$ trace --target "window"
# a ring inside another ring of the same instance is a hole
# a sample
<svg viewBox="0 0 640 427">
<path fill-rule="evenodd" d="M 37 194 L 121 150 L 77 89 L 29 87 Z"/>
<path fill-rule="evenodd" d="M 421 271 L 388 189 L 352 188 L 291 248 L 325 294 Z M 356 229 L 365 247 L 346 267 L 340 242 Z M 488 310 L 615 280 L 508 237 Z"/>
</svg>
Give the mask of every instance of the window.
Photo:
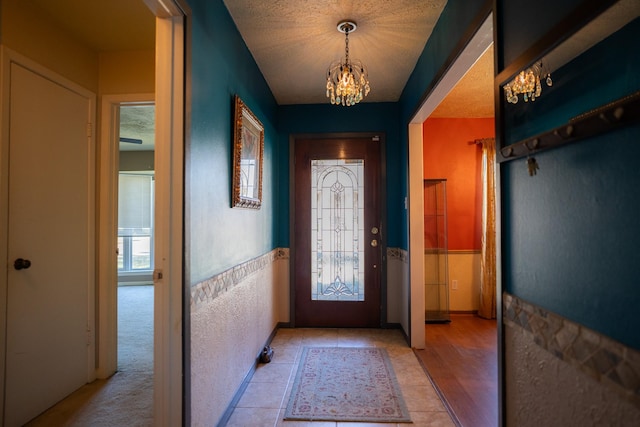
<svg viewBox="0 0 640 427">
<path fill-rule="evenodd" d="M 312 182 L 311 194 L 312 220 L 311 239 L 312 243 L 311 260 L 312 272 L 311 295 L 312 300 L 352 301 L 364 301 L 364 227 L 364 200 L 360 195 L 364 194 L 364 159 L 331 159 L 327 160 L 311 160 Z"/>
<path fill-rule="evenodd" d="M 118 272 L 121 273 L 153 270 L 153 217 L 154 195 L 154 176 L 152 172 L 120 172 L 119 177 L 118 232 Z"/>
</svg>

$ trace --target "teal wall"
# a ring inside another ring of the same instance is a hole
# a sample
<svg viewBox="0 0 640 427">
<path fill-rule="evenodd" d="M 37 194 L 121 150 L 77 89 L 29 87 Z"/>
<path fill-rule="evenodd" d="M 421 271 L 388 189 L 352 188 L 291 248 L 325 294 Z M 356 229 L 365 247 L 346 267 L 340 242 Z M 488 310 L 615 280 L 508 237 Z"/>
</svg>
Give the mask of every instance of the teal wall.
<svg viewBox="0 0 640 427">
<path fill-rule="evenodd" d="M 289 225 L 289 136 L 297 134 L 363 132 L 380 132 L 386 135 L 386 180 L 387 202 L 387 246 L 396 247 L 400 244 L 401 229 L 398 225 L 402 224 L 401 216 L 404 206 L 398 178 L 403 167 L 402 159 L 400 155 L 402 143 L 399 138 L 399 119 L 397 103 L 364 103 L 349 107 L 331 105 L 327 103 L 316 105 L 295 105 L 281 106 L 279 125 L 281 136 L 277 170 L 279 182 L 287 184 L 281 186 L 279 197 L 279 220 L 278 244 L 286 248 L 290 246 Z"/>
<path fill-rule="evenodd" d="M 540 168 L 534 177 L 529 177 L 524 159 L 501 164 L 502 198 L 502 216 L 503 290 L 584 325 L 636 349 L 640 348 L 638 308 L 640 304 L 640 246 L 640 228 L 637 217 L 640 210 L 640 169 L 637 164 L 640 153 L 640 126 L 636 125 L 535 155 Z M 601 45 L 558 72 L 554 79 L 559 86 L 552 91 L 544 91 L 539 101 L 547 102 L 547 108 L 536 105 L 537 110 L 510 115 L 505 123 L 506 133 L 514 138 L 529 136 L 552 124 L 639 89 L 640 70 L 637 50 L 633 42 L 640 37 L 637 22 L 623 30 L 625 35 L 616 39 L 608 46 Z M 542 1 L 537 4 L 538 11 L 527 18 L 540 24 L 540 32 L 531 26 L 523 34 L 519 27 L 507 23 L 520 18 L 519 6 L 525 7 L 525 0 L 509 0 L 509 5 L 498 18 L 506 43 L 497 45 L 498 52 L 508 57 L 516 57 L 537 40 L 551 23 L 560 20 L 556 14 L 548 14 L 549 10 L 571 10 L 576 1 Z"/>
<path fill-rule="evenodd" d="M 221 0 L 188 0 L 192 11 L 190 24 L 192 47 L 190 59 L 191 95 L 189 136 L 186 151 L 185 185 L 186 269 L 188 283 L 193 285 L 231 267 L 265 253 L 275 248 L 277 182 L 274 167 L 279 136 L 277 128 L 277 105 L 265 81 Z M 233 96 L 239 95 L 264 126 L 265 136 L 263 191 L 263 203 L 261 210 L 231 208 L 231 180 Z"/>
</svg>

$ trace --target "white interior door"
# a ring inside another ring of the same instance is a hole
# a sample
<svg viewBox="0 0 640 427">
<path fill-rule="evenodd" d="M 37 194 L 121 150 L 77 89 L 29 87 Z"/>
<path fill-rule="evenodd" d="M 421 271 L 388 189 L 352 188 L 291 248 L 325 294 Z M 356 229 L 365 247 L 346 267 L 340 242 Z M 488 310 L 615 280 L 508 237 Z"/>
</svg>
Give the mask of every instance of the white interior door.
<svg viewBox="0 0 640 427">
<path fill-rule="evenodd" d="M 9 188 L 7 313 L 5 397 L 5 426 L 22 425 L 89 381 L 92 367 L 93 314 L 90 303 L 94 278 L 93 159 L 89 126 L 93 105 L 93 99 L 13 62 L 10 71 Z"/>
</svg>

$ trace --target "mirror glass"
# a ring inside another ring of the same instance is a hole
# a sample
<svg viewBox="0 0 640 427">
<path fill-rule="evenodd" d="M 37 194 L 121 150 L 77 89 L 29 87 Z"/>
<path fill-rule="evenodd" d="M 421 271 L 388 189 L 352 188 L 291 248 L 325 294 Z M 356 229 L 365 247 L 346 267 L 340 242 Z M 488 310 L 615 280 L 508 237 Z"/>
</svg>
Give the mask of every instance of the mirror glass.
<svg viewBox="0 0 640 427">
<path fill-rule="evenodd" d="M 575 117 L 640 90 L 640 50 L 636 46 L 640 36 L 640 0 L 621 0 L 525 70 L 502 84 L 502 109 L 505 126 L 503 147 L 513 144 L 565 124 Z"/>
</svg>

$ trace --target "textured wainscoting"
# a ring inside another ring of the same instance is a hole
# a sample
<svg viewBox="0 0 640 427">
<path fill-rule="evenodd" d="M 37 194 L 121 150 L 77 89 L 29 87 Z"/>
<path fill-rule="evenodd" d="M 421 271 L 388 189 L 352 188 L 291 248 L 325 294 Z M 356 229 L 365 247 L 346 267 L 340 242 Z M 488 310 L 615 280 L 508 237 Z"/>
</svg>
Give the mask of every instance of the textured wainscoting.
<svg viewBox="0 0 640 427">
<path fill-rule="evenodd" d="M 289 259 L 289 248 L 277 248 L 271 252 L 238 265 L 212 277 L 196 285 L 191 288 L 191 308 L 201 303 L 213 300 L 223 293 L 240 284 L 250 275 L 268 267 L 279 259 Z"/>
<path fill-rule="evenodd" d="M 287 249 L 276 249 L 266 254 L 236 266 L 192 287 L 191 298 L 191 426 L 209 426 L 217 424 L 255 363 L 257 356 L 278 323 L 289 319 L 282 319 L 280 313 L 288 309 L 288 300 L 282 296 L 288 294 L 289 253 Z"/>
<path fill-rule="evenodd" d="M 635 350 L 574 322 L 506 293 L 503 296 L 503 319 L 505 326 L 505 349 L 507 425 L 529 426 L 552 425 L 578 425 L 582 426 L 603 425 L 637 425 L 640 419 L 640 353 Z"/>
</svg>

